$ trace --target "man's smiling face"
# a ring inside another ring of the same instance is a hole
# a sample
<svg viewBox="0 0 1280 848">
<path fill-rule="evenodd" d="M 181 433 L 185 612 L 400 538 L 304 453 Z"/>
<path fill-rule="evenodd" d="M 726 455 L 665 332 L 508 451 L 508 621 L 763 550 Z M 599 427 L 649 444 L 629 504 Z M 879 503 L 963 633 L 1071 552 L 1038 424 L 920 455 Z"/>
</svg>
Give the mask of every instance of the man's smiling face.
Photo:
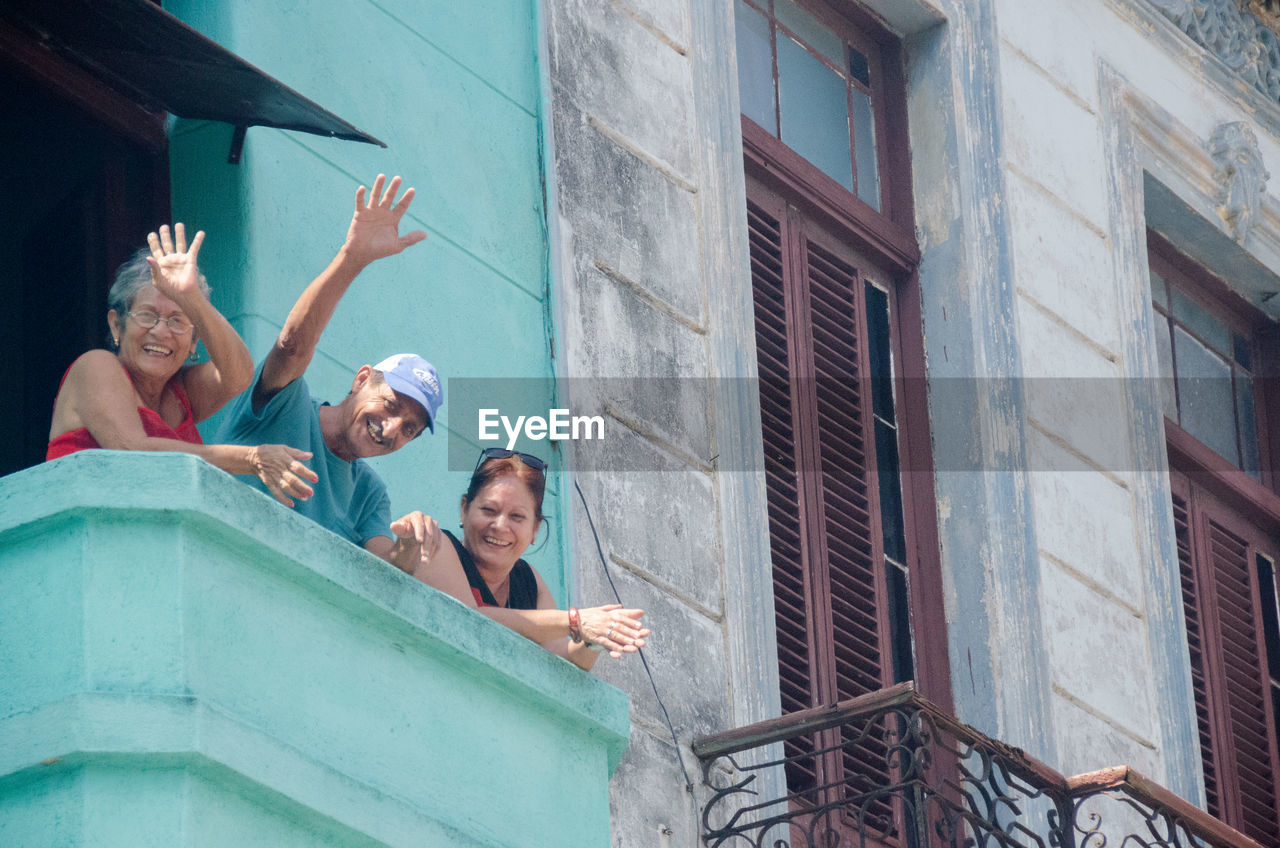
<svg viewBox="0 0 1280 848">
<path fill-rule="evenodd" d="M 385 455 L 401 448 L 424 430 L 427 422 L 426 412 L 418 402 L 392 389 L 377 371 L 366 365 L 357 374 L 353 384 L 353 391 L 339 407 L 346 412 L 346 422 L 337 439 L 338 444 L 329 444 L 330 450 L 344 460 Z"/>
</svg>

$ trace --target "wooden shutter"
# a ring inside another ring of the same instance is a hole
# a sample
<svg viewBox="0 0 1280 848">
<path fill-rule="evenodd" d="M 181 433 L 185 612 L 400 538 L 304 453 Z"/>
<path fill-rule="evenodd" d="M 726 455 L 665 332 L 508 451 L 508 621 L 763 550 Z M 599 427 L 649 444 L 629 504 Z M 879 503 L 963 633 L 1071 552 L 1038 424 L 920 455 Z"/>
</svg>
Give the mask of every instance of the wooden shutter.
<svg viewBox="0 0 1280 848">
<path fill-rule="evenodd" d="M 822 519 L 827 554 L 826 577 L 831 606 L 834 677 L 831 697 L 841 700 L 874 691 L 887 684 L 882 661 L 881 590 L 877 577 L 879 522 L 872 500 L 869 454 L 874 448 L 863 404 L 859 325 L 862 311 L 862 284 L 855 269 L 811 242 L 806 243 L 810 301 L 818 449 L 821 474 Z"/>
<path fill-rule="evenodd" d="M 1201 618 L 1199 593 L 1191 539 L 1190 517 L 1186 497 L 1175 493 L 1173 497 L 1173 508 L 1184 610 L 1186 621 L 1192 681 L 1197 713 L 1198 730 L 1201 747 L 1208 812 L 1218 817 L 1221 808 L 1217 782 L 1217 767 L 1214 752 L 1214 735 L 1208 705 L 1208 687 L 1205 664 L 1204 629 Z"/>
<path fill-rule="evenodd" d="M 1233 753 L 1241 830 L 1264 844 L 1280 845 L 1280 827 L 1277 823 L 1277 803 L 1274 740 L 1271 733 L 1264 680 L 1265 665 L 1260 646 L 1255 608 L 1257 594 L 1252 585 L 1253 559 L 1249 545 L 1209 519 L 1212 568 L 1224 673 L 1226 702 L 1225 709 Z"/>
<path fill-rule="evenodd" d="M 763 440 L 772 549 L 780 686 L 784 713 L 826 704 L 880 689 L 891 682 L 886 671 L 888 627 L 883 576 L 883 555 L 875 476 L 875 449 L 869 405 L 864 287 L 856 255 L 773 194 L 753 184 L 747 204 L 755 308 Z M 847 749 L 813 757 L 802 756 L 838 743 L 840 730 L 788 743 L 787 754 L 802 757 L 788 768 L 789 789 L 811 801 L 824 800 L 804 793 L 824 784 L 836 792 L 859 794 L 889 781 L 883 737 L 879 732 Z M 875 812 L 875 825 L 888 826 L 888 804 Z"/>
<path fill-rule="evenodd" d="M 805 540 L 801 537 L 792 400 L 788 323 L 788 300 L 784 284 L 783 215 L 771 214 L 758 204 L 748 202 L 749 239 L 753 281 L 762 426 L 770 533 L 782 712 L 789 713 L 812 706 L 809 636 L 809 606 L 804 554 Z M 816 763 L 804 758 L 788 766 L 788 785 L 798 793 L 816 786 Z M 813 751 L 812 740 L 805 738 L 786 743 L 788 757 Z"/>
<path fill-rule="evenodd" d="M 814 569 L 821 573 L 817 584 L 829 603 L 831 681 L 823 696 L 831 703 L 877 690 L 890 683 L 884 665 L 887 625 L 882 579 L 881 525 L 871 484 L 874 455 L 873 425 L 868 411 L 867 372 L 862 366 L 866 351 L 863 283 L 855 267 L 806 238 L 806 267 L 812 332 L 814 399 L 816 410 L 822 529 L 826 560 Z M 848 796 L 857 797 L 890 783 L 883 729 L 854 739 L 855 728 L 841 728 L 844 746 L 838 764 L 833 764 Z M 874 832 L 885 832 L 891 825 L 891 808 L 883 803 L 868 808 L 866 825 Z"/>
<path fill-rule="evenodd" d="M 1174 478 L 1174 515 L 1177 531 L 1190 659 L 1210 812 L 1265 845 L 1280 845 L 1280 757 L 1269 690 L 1269 674 L 1261 617 L 1258 557 L 1275 559 L 1280 543 L 1234 513 L 1211 495 L 1179 475 Z"/>
</svg>

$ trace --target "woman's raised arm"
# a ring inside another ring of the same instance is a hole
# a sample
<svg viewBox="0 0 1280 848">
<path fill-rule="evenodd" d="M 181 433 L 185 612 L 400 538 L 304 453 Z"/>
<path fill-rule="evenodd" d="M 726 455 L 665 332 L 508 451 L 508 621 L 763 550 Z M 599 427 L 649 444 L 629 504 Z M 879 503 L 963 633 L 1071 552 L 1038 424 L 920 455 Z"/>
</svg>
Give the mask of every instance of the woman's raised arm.
<svg viewBox="0 0 1280 848">
<path fill-rule="evenodd" d="M 184 369 L 180 376 L 196 421 L 204 420 L 249 386 L 253 379 L 254 365 L 248 348 L 227 320 L 209 301 L 201 287 L 198 254 L 204 240 L 204 231 L 198 232 L 188 248 L 183 223 L 176 223 L 172 240 L 167 225 L 147 236 L 152 255 L 148 259 L 154 287 L 179 305 L 194 327 L 194 331 L 204 343 L 210 357 L 208 361 Z"/>
</svg>

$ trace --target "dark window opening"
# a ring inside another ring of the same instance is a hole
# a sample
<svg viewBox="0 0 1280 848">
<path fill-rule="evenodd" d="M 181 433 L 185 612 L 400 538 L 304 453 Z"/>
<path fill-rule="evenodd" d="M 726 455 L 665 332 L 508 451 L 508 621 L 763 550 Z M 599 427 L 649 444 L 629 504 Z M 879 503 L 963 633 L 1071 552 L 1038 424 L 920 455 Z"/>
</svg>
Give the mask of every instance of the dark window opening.
<svg viewBox="0 0 1280 848">
<path fill-rule="evenodd" d="M 68 85 L 86 101 L 111 102 L 112 96 L 71 75 L 55 90 L 46 79 L 15 64 L 0 62 L 0 106 L 7 163 L 0 180 L 0 206 L 5 226 L 0 229 L 0 287 L 6 306 L 0 316 L 0 360 L 10 364 L 11 381 L 5 415 L 0 417 L 0 475 L 44 461 L 53 402 L 64 370 L 84 351 L 103 346 L 106 336 L 106 295 L 114 268 L 142 243 L 146 233 L 169 217 L 168 150 L 154 147 L 155 134 L 130 134 L 80 105 L 68 93 Z"/>
</svg>

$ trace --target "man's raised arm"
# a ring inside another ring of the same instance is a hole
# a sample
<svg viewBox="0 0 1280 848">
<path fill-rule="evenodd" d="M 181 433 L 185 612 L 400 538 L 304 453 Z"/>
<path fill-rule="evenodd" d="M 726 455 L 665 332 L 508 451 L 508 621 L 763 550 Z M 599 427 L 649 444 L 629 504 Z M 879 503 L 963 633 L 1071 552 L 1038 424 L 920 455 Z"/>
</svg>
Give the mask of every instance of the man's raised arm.
<svg viewBox="0 0 1280 848">
<path fill-rule="evenodd" d="M 394 199 L 402 181 L 399 176 L 392 178 L 384 193 L 385 175 L 379 174 L 366 201 L 366 187 L 360 186 L 356 192 L 354 213 L 345 242 L 327 268 L 308 285 L 292 309 L 273 347 L 266 357 L 261 376 L 253 391 L 253 409 L 261 409 L 273 395 L 303 374 L 311 361 L 321 336 L 348 287 L 365 267 L 378 259 L 397 254 L 427 237 L 420 229 L 399 236 L 399 225 L 414 196 L 414 189 L 408 188 L 397 203 Z"/>
</svg>

